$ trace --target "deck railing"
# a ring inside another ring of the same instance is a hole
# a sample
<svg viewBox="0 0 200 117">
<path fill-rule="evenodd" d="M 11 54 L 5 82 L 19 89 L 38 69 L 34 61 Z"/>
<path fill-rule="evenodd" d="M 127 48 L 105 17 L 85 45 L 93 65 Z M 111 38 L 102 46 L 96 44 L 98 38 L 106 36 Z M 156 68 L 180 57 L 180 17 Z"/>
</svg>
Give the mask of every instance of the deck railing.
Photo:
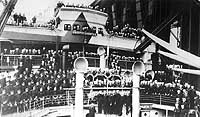
<svg viewBox="0 0 200 117">
<path fill-rule="evenodd" d="M 32 110 L 39 109 L 43 109 L 47 107 L 60 106 L 74 106 L 75 104 L 75 88 L 67 88 L 64 90 L 66 90 L 64 94 L 48 95 L 41 97 L 36 98 L 34 99 L 30 99 L 21 103 L 19 103 L 13 107 L 13 108 L 12 112 L 16 112 L 18 113 Z M 163 105 L 167 105 L 174 106 L 175 101 L 175 97 L 173 96 L 164 95 L 156 94 L 158 95 L 148 94 L 141 94 L 140 97 L 140 103 L 153 103 Z M 90 99 L 89 93 L 90 94 L 96 92 L 101 92 L 101 91 L 105 92 L 114 91 L 120 92 L 121 91 L 130 91 L 131 93 L 132 88 L 85 88 L 83 89 L 84 93 L 83 97 L 84 101 L 83 100 L 84 106 L 85 106 L 89 105 Z M 6 108 L 1 105 L 1 106 L 1 110 L 6 110 L 2 108 Z M 3 112 L 2 113 L 4 114 L 8 114 L 9 113 Z M 143 90 L 142 88 L 141 90 Z"/>
</svg>

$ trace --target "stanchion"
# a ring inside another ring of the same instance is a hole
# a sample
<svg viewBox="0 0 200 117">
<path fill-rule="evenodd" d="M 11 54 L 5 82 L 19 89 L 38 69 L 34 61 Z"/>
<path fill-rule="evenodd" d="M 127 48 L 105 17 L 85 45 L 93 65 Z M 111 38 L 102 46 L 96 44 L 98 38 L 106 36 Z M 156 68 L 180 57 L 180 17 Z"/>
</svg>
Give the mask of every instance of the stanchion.
<svg viewBox="0 0 200 117">
<path fill-rule="evenodd" d="M 2 116 L 2 112 L 3 104 L 1 104 L 0 113 L 0 117 Z"/>
<path fill-rule="evenodd" d="M 133 80 L 132 94 L 132 117 L 139 117 L 140 109 L 140 95 L 139 86 L 140 76 L 138 76 L 134 74 L 133 76 L 134 82 Z"/>
<path fill-rule="evenodd" d="M 99 53 L 100 59 L 100 67 L 101 69 L 105 69 L 106 68 L 106 64 L 105 53 L 106 52 L 104 48 L 103 47 L 99 47 L 97 50 L 98 55 Z"/>
<path fill-rule="evenodd" d="M 80 57 L 76 59 L 74 63 L 74 67 L 76 74 L 76 81 L 75 96 L 75 117 L 80 117 L 84 115 L 83 110 L 83 86 L 84 76 L 84 72 L 86 72 L 88 66 L 88 62 L 87 59 L 84 58 L 84 57 Z"/>
<path fill-rule="evenodd" d="M 138 61 L 134 62 L 134 63 L 132 67 L 133 75 L 132 77 L 133 79 L 132 95 L 132 117 L 139 117 L 140 109 L 140 93 L 139 89 L 140 81 L 140 76 L 144 73 L 145 69 L 145 67 L 143 63 L 144 62 Z"/>
</svg>

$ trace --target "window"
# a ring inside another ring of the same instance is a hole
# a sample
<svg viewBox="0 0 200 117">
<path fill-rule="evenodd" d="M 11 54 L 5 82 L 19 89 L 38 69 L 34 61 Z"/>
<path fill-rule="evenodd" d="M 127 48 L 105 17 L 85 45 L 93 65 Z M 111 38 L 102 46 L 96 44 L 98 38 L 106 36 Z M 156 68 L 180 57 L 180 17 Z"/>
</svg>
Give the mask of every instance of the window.
<svg viewBox="0 0 200 117">
<path fill-rule="evenodd" d="M 100 34 L 104 31 L 103 30 L 102 28 L 98 28 L 98 34 Z"/>
<path fill-rule="evenodd" d="M 82 29 L 83 32 L 88 32 L 89 31 L 89 27 L 87 26 L 83 26 Z"/>
<path fill-rule="evenodd" d="M 80 31 L 80 25 L 78 24 L 74 24 L 73 26 L 73 30 L 78 31 Z"/>
<path fill-rule="evenodd" d="M 92 27 L 92 33 L 96 33 L 96 27 Z"/>
<path fill-rule="evenodd" d="M 69 24 L 65 24 L 64 26 L 64 30 L 71 31 L 71 25 Z"/>
<path fill-rule="evenodd" d="M 103 37 L 104 33 L 103 35 L 103 29 L 102 28 L 98 28 L 98 34 L 101 34 Z"/>
</svg>

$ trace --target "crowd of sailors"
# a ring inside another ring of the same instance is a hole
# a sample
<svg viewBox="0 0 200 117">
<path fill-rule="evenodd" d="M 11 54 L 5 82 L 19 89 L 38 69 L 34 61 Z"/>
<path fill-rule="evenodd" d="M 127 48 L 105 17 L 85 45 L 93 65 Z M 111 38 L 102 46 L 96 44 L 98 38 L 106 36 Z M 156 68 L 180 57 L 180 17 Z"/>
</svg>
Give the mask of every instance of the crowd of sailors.
<svg viewBox="0 0 200 117">
<path fill-rule="evenodd" d="M 60 58 L 63 54 L 61 49 L 57 53 L 53 50 L 49 50 L 45 48 L 39 49 L 20 49 L 18 48 L 10 50 L 4 50 L 4 54 L 8 54 L 37 55 L 41 55 L 42 59 L 38 70 L 32 70 L 31 62 L 23 61 L 18 67 L 18 71 L 15 75 L 15 80 L 0 79 L 1 105 L 2 111 L 5 115 L 11 112 L 16 112 L 18 107 L 18 113 L 24 110 L 22 105 L 26 102 L 37 100 L 49 95 L 58 95 L 66 93 L 66 88 L 75 88 L 75 73 L 73 70 L 73 63 L 76 58 L 83 55 L 81 52 L 68 52 L 68 63 L 69 69 L 63 70 L 60 66 Z M 175 106 L 177 111 L 180 111 L 186 109 L 194 108 L 199 106 L 199 97 L 196 93 L 194 87 L 187 82 L 183 82 L 180 77 L 174 77 L 172 71 L 161 72 L 157 71 L 159 72 L 155 72 L 155 77 L 153 78 L 150 76 L 145 76 L 141 77 L 140 85 L 141 89 L 141 95 L 159 95 L 171 97 L 175 100 Z M 134 81 L 131 77 L 131 72 L 123 72 L 116 66 L 118 65 L 116 60 L 123 60 L 134 61 L 134 57 L 127 57 L 114 54 L 111 57 L 110 62 L 117 65 L 109 70 L 96 69 L 98 70 L 89 70 L 85 73 L 84 88 L 131 88 Z M 125 91 L 122 93 L 117 91 L 105 92 L 99 91 L 92 94 L 87 94 L 86 97 L 88 97 L 90 101 L 97 104 L 99 113 L 112 114 L 122 114 L 121 109 L 124 109 L 120 107 L 120 111 L 115 109 L 115 105 L 116 106 L 124 107 L 126 111 L 123 112 L 129 113 L 131 109 L 131 103 L 127 103 L 125 98 L 131 97 L 131 91 L 127 92 Z M 94 53 L 86 52 L 88 57 L 89 56 L 98 58 L 99 56 Z M 118 98 L 122 101 L 117 102 L 115 101 L 111 101 L 112 98 Z M 106 105 L 109 101 L 110 106 Z M 47 106 L 55 105 L 56 104 L 51 104 Z"/>
</svg>

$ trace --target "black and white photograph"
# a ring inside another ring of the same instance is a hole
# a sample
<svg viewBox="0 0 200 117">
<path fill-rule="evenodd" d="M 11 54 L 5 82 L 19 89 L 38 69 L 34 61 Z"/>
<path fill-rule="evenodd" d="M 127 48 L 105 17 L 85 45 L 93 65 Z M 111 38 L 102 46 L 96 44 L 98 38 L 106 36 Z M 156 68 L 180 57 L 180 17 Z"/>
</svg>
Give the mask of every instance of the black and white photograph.
<svg viewBox="0 0 200 117">
<path fill-rule="evenodd" d="M 0 0 L 0 117 L 200 117 L 200 0 Z"/>
</svg>

